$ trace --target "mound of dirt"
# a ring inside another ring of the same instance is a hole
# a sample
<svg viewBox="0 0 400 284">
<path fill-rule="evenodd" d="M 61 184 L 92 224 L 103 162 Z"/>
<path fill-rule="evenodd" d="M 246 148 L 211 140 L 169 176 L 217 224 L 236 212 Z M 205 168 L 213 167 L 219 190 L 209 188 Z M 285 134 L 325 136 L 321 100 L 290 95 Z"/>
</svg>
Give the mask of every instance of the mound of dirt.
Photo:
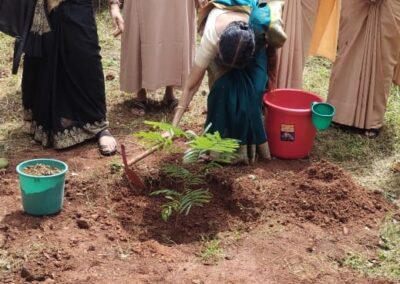
<svg viewBox="0 0 400 284">
<path fill-rule="evenodd" d="M 256 170 L 254 175 L 229 178 L 220 173 L 216 173 L 214 177 L 221 182 L 226 182 L 233 192 L 231 197 L 244 208 L 250 211 L 257 209 L 284 214 L 291 218 L 295 218 L 302 221 L 308 221 L 325 227 L 345 224 L 353 222 L 365 222 L 376 217 L 380 217 L 392 207 L 378 192 L 371 192 L 360 186 L 346 173 L 339 167 L 328 162 L 323 161 L 310 165 L 305 169 L 297 172 L 289 171 L 283 171 L 279 173 L 272 173 L 267 170 Z"/>
</svg>

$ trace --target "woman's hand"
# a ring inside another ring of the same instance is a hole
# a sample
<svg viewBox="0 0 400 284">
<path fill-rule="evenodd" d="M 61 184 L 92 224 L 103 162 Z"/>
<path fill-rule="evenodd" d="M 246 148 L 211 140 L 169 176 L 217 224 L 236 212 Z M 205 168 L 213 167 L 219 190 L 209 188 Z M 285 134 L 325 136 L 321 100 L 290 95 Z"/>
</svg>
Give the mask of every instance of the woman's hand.
<svg viewBox="0 0 400 284">
<path fill-rule="evenodd" d="M 113 33 L 114 38 L 115 37 L 117 37 L 120 35 L 124 32 L 124 20 L 121 14 L 121 12 L 118 4 L 111 4 L 110 8 L 110 12 L 115 29 Z"/>
</svg>

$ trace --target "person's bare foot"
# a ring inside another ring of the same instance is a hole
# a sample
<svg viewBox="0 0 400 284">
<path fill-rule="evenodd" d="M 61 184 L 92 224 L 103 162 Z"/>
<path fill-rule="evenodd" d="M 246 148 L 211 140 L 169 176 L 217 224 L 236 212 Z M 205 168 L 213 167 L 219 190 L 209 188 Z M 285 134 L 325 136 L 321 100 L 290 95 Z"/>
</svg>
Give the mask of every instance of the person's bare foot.
<svg viewBox="0 0 400 284">
<path fill-rule="evenodd" d="M 271 155 L 269 145 L 267 141 L 266 143 L 258 145 L 257 147 L 258 153 L 260 158 L 264 160 L 271 160 Z"/>
</svg>

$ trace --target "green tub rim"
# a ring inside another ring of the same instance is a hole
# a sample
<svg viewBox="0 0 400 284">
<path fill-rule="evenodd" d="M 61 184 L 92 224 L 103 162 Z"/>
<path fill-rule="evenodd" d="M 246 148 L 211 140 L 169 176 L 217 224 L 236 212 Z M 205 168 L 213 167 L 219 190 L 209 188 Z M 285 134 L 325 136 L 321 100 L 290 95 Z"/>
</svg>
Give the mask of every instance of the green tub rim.
<svg viewBox="0 0 400 284">
<path fill-rule="evenodd" d="M 44 159 L 33 159 L 24 161 L 17 165 L 16 170 L 18 174 L 26 177 L 38 179 L 45 179 L 62 176 L 63 175 L 65 175 L 68 170 L 68 166 L 65 162 L 59 161 L 61 160 L 42 158 Z M 48 161 L 55 162 L 61 164 L 64 168 L 64 170 L 61 170 L 61 172 L 54 175 L 44 176 L 40 176 L 30 175 L 23 172 L 24 166 L 29 163 L 40 162 L 45 162 Z"/>
</svg>

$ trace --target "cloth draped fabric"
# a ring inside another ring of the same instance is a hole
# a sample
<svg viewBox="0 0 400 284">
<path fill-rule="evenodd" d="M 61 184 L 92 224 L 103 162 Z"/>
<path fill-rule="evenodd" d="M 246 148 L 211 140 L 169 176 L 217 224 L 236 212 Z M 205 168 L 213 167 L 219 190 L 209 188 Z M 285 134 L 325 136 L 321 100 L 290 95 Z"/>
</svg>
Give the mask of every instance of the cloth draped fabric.
<svg viewBox="0 0 400 284">
<path fill-rule="evenodd" d="M 336 56 L 341 0 L 286 0 L 285 5 L 283 18 L 285 23 L 285 31 L 288 38 L 285 44 L 278 52 L 278 61 L 277 88 L 292 88 L 301 89 L 303 86 L 303 72 L 305 65 L 307 56 L 312 55 L 316 55 L 323 56 L 333 61 Z"/>
<path fill-rule="evenodd" d="M 30 30 L 35 8 L 36 2 L 33 0 L 0 0 L 0 31 L 6 34 L 15 38 L 14 56 L 13 57 L 12 73 L 16 74 L 18 70 L 23 52 L 25 47 L 28 35 Z"/>
<path fill-rule="evenodd" d="M 107 128 L 104 79 L 94 12 L 91 0 L 66 0 L 48 14 L 48 22 L 51 31 L 41 33 L 31 32 L 29 36 L 37 39 L 28 41 L 28 45 L 39 41 L 42 43 L 35 49 L 40 49 L 40 55 L 27 52 L 25 56 L 22 86 L 23 104 L 25 111 L 25 118 L 27 129 L 34 138 L 44 146 L 54 146 L 57 150 L 69 147 L 95 137 L 98 133 Z M 28 50 L 33 48 L 28 46 Z"/>
<path fill-rule="evenodd" d="M 208 111 L 205 126 L 211 126 L 208 131 L 212 133 L 218 131 L 222 136 L 240 140 L 241 148 L 247 153 L 253 152 L 251 158 L 255 157 L 255 145 L 266 145 L 267 138 L 263 124 L 262 107 L 262 98 L 268 81 L 267 76 L 267 57 L 265 45 L 261 43 L 257 49 L 254 57 L 250 63 L 243 69 L 231 69 L 218 65 L 217 59 L 208 67 L 208 74 L 211 79 L 210 92 L 208 98 Z M 256 7 L 258 1 L 240 1 L 247 3 L 247 7 L 251 7 L 250 14 Z M 237 1 L 220 1 L 225 5 L 229 6 L 229 10 L 235 10 L 233 7 Z M 269 17 L 261 19 L 257 19 L 257 23 L 264 22 L 267 26 L 269 23 Z M 237 11 L 243 12 L 244 8 L 239 6 Z M 257 15 L 269 15 L 263 13 Z M 251 20 L 256 18 L 250 17 Z"/>
<path fill-rule="evenodd" d="M 376 2 L 361 0 L 343 1 L 342 13 L 340 27 L 338 57 L 333 68 L 330 84 L 328 101 L 337 107 L 337 113 L 333 121 L 341 124 L 362 129 L 377 129 L 383 126 L 384 115 L 392 81 L 400 85 L 400 0 L 381 0 Z"/>
<path fill-rule="evenodd" d="M 193 0 L 130 0 L 124 2 L 123 16 L 125 21 L 125 30 L 122 36 L 121 61 L 120 86 L 122 91 L 130 93 L 136 92 L 143 88 L 145 89 L 154 90 L 167 86 L 182 88 L 190 72 L 194 58 L 196 39 L 196 24 L 195 5 Z"/>
</svg>

